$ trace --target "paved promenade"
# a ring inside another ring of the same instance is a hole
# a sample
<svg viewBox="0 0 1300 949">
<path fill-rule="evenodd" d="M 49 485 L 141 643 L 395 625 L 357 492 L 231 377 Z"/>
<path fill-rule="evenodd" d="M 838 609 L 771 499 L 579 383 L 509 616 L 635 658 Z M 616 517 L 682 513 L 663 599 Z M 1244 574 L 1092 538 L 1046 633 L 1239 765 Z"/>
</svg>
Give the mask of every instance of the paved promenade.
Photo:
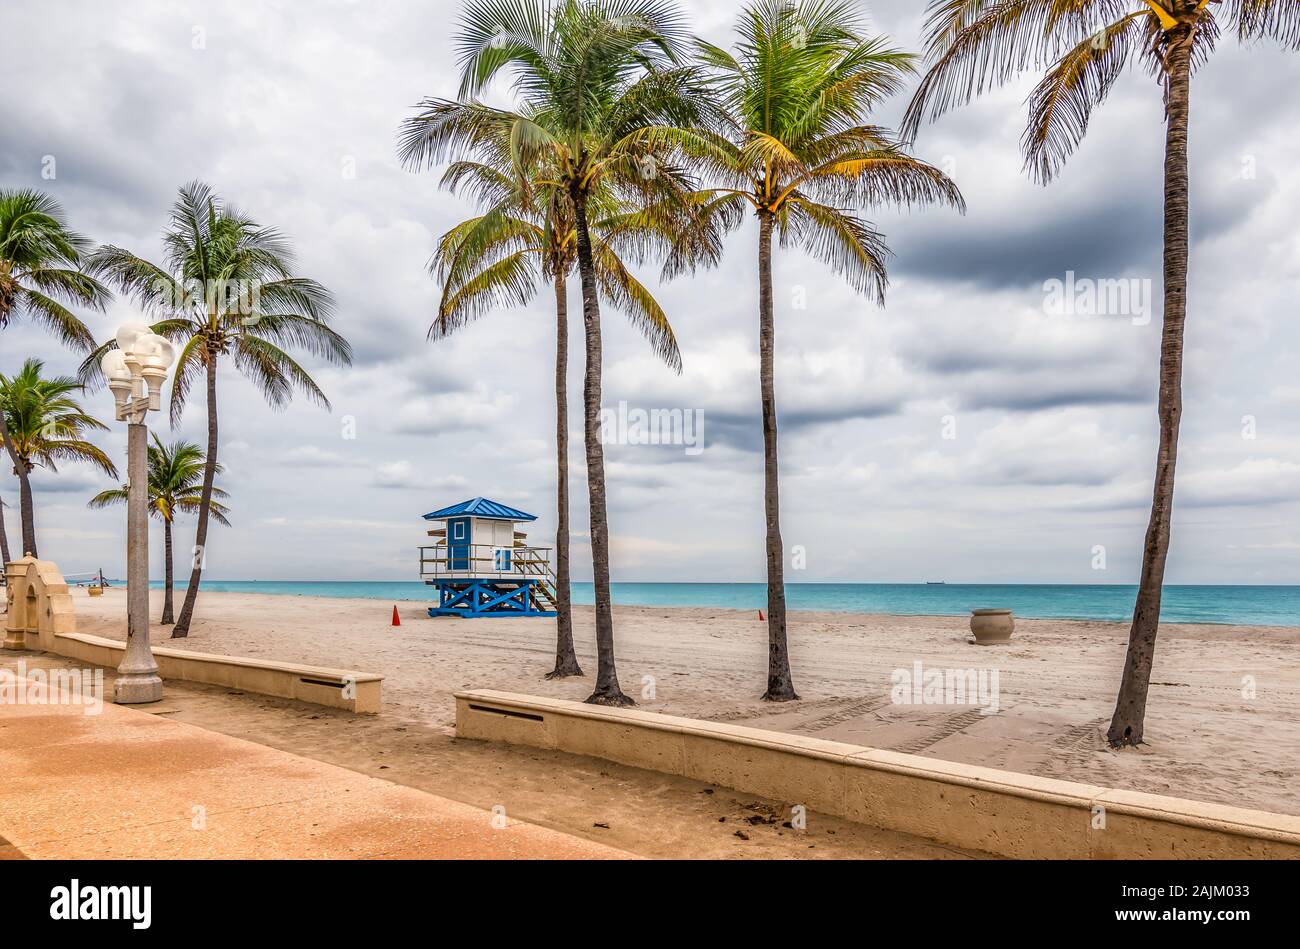
<svg viewBox="0 0 1300 949">
<path fill-rule="evenodd" d="M 128 707 L 104 703 L 94 715 L 83 705 L 50 702 L 44 683 L 9 678 L 10 694 L 0 701 L 0 858 L 616 858 L 630 856 L 617 850 L 428 793 Z"/>
</svg>

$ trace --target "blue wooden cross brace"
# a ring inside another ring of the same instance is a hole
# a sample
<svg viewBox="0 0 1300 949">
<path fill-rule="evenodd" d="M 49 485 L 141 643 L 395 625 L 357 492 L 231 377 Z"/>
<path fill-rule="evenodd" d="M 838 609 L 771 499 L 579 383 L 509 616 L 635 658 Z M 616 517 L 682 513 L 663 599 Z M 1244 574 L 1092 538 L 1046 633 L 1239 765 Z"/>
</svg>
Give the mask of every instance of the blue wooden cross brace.
<svg viewBox="0 0 1300 949">
<path fill-rule="evenodd" d="M 430 616 L 451 615 L 467 617 L 486 616 L 555 616 L 556 612 L 538 609 L 535 604 L 534 580 L 523 578 L 506 582 L 478 579 L 447 581 L 437 581 L 439 589 L 439 605 L 428 610 Z"/>
</svg>

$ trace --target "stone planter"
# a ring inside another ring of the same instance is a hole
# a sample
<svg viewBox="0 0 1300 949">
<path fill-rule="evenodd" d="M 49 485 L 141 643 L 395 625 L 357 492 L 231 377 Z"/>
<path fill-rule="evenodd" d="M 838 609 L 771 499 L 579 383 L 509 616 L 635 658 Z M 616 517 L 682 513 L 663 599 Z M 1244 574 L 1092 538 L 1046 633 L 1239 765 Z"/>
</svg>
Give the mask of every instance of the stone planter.
<svg viewBox="0 0 1300 949">
<path fill-rule="evenodd" d="M 1010 609 L 974 609 L 970 621 L 970 628 L 976 644 L 983 645 L 1006 643 L 1010 641 L 1014 628 L 1014 618 Z"/>
</svg>

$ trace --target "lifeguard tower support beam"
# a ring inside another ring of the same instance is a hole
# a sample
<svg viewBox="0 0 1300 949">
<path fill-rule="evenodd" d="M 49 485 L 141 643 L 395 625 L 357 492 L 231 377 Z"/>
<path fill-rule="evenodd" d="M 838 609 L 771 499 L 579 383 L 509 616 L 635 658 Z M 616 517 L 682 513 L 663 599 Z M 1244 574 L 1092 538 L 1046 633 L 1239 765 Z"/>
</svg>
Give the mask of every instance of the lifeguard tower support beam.
<svg viewBox="0 0 1300 949">
<path fill-rule="evenodd" d="M 526 545 L 526 535 L 514 526 L 536 520 L 535 515 L 480 497 L 425 514 L 425 520 L 442 524 L 427 531 L 436 543 L 420 547 L 420 574 L 425 583 L 438 588 L 438 605 L 427 610 L 430 616 L 556 616 L 555 579 L 550 566 L 550 548 Z"/>
</svg>

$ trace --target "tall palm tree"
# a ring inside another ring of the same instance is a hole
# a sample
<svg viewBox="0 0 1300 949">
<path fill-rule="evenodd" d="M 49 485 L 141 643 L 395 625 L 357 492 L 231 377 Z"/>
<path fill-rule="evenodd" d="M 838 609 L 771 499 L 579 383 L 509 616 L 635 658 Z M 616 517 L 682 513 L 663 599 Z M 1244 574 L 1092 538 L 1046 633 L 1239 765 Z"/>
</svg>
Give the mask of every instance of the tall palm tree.
<svg viewBox="0 0 1300 949">
<path fill-rule="evenodd" d="M 163 625 L 173 624 L 174 563 L 173 550 L 173 523 L 177 512 L 198 513 L 202 504 L 202 485 L 205 462 L 203 450 L 196 443 L 178 441 L 165 445 L 155 433 L 147 452 L 148 485 L 147 494 L 150 513 L 159 518 L 164 526 L 165 593 L 161 619 Z M 129 486 L 102 491 L 87 503 L 94 510 L 128 502 Z M 210 516 L 223 526 L 229 526 L 229 509 L 217 499 L 229 496 L 223 489 L 213 486 Z M 216 465 L 216 473 L 220 473 L 223 467 Z"/>
<path fill-rule="evenodd" d="M 91 332 L 64 304 L 73 304 L 101 311 L 111 297 L 107 289 L 79 269 L 91 242 L 68 228 L 61 205 L 49 196 L 32 190 L 0 190 L 0 331 L 17 317 L 27 316 L 70 347 L 84 352 L 94 344 Z M 25 468 L 10 449 L 10 459 L 20 482 L 20 516 L 24 551 L 37 556 L 32 495 Z M 6 421 L 0 412 L 0 441 L 10 444 L 5 428 Z"/>
<path fill-rule="evenodd" d="M 1103 102 L 1135 53 L 1162 86 L 1165 108 L 1163 263 L 1164 305 L 1157 408 L 1160 428 L 1152 505 L 1144 543 L 1142 566 L 1120 690 L 1107 737 L 1112 747 L 1134 746 L 1142 742 L 1147 697 L 1158 629 L 1164 572 L 1170 538 L 1178 438 L 1182 409 L 1182 365 L 1188 266 L 1188 131 L 1192 73 L 1210 56 L 1224 25 L 1244 42 L 1271 38 L 1292 49 L 1300 48 L 1300 5 L 1293 0 L 1072 0 L 1004 0 L 997 2 L 931 0 L 927 24 L 929 68 L 909 107 L 904 126 L 913 136 L 920 125 L 1031 68 L 1047 70 L 1028 100 L 1030 114 L 1022 142 L 1026 168 L 1041 184 L 1051 181 L 1084 137 L 1093 108 Z"/>
<path fill-rule="evenodd" d="M 699 56 L 715 84 L 717 106 L 712 129 L 651 128 L 642 132 L 642 141 L 674 145 L 718 182 L 706 213 L 739 222 L 745 208 L 752 208 L 758 223 L 760 393 L 764 448 L 764 493 L 767 569 L 768 674 L 764 700 L 797 700 L 789 662 L 782 539 L 779 512 L 778 437 L 774 371 L 775 355 L 771 240 L 778 234 L 783 247 L 793 242 L 829 265 L 857 291 L 884 303 L 888 250 L 883 235 L 853 213 L 853 207 L 939 203 L 965 208 L 959 190 L 940 170 L 910 155 L 884 129 L 865 123 L 873 107 L 898 90 L 913 68 L 914 58 L 862 33 L 852 1 L 814 0 L 797 4 L 779 0 L 759 0 L 743 9 L 737 27 L 740 41 L 733 52 L 698 40 Z"/>
<path fill-rule="evenodd" d="M 662 151 L 638 139 L 637 132 L 649 126 L 675 125 L 695 121 L 702 95 L 691 68 L 681 65 L 685 37 L 680 16 L 672 3 L 658 0 L 470 0 L 458 36 L 462 100 L 478 95 L 501 73 L 510 72 L 519 102 L 517 110 L 497 109 L 477 101 L 426 100 L 409 124 L 402 152 L 410 164 L 432 164 L 449 155 L 471 154 L 484 143 L 509 142 L 511 164 L 521 182 L 544 179 L 567 198 L 573 214 L 574 252 L 581 285 L 585 333 L 584 422 L 595 601 L 598 672 L 590 703 L 613 705 L 635 704 L 620 689 L 615 666 L 604 461 L 600 435 L 601 372 L 600 271 L 596 263 L 598 241 L 592 237 L 593 194 L 605 189 L 636 208 L 676 199 L 682 207 L 690 207 L 691 181 Z"/>
<path fill-rule="evenodd" d="M 85 439 L 87 432 L 107 429 L 106 425 L 87 413 L 72 396 L 84 390 L 82 384 L 72 377 L 44 377 L 44 362 L 30 357 L 13 377 L 0 375 L 0 416 L 4 417 L 5 445 L 15 463 L 15 474 L 19 475 L 21 497 L 20 502 L 24 510 L 32 510 L 30 475 L 39 466 L 56 473 L 58 463 L 70 461 L 87 463 L 116 478 L 115 465 L 102 450 Z M 30 552 L 36 556 L 35 535 L 31 539 Z"/>
<path fill-rule="evenodd" d="M 218 198 L 206 184 L 193 181 L 181 188 L 163 237 L 166 258 L 161 266 L 116 246 L 103 246 L 88 259 L 87 272 L 103 277 L 159 320 L 151 329 L 178 344 L 179 351 L 170 394 L 170 415 L 173 427 L 179 422 L 195 380 L 202 377 L 206 383 L 207 443 L 196 534 L 196 547 L 186 595 L 171 637 L 187 637 L 204 565 L 218 459 L 217 366 L 227 356 L 276 410 L 287 406 L 296 390 L 328 410 L 329 402 L 310 374 L 281 347 L 296 346 L 335 365 L 351 364 L 351 345 L 329 325 L 334 300 L 318 281 L 293 275 L 293 256 L 285 238 L 276 229 L 262 226 Z M 110 340 L 91 354 L 81 367 L 82 379 L 98 378 L 100 356 L 116 344 Z"/>
<path fill-rule="evenodd" d="M 576 234 L 569 196 L 547 176 L 520 185 L 511 166 L 508 141 L 483 142 L 478 150 L 483 161 L 463 160 L 453 162 L 443 175 L 443 185 L 453 192 L 467 184 L 487 210 L 447 231 L 440 239 L 430 268 L 444 288 L 437 315 L 429 331 L 430 339 L 441 339 L 492 309 L 524 304 L 535 295 L 538 274 L 553 285 L 556 315 L 556 362 L 555 367 L 557 494 L 556 572 L 557 642 L 555 666 L 546 678 L 583 675 L 573 645 L 570 589 L 567 377 L 568 321 L 567 285 L 576 261 Z M 690 231 L 692 220 L 674 203 L 641 209 L 620 206 L 608 190 L 594 192 L 591 205 L 599 211 L 592 223 L 593 254 L 602 297 L 607 304 L 625 310 L 632 322 L 644 331 L 658 354 L 678 372 L 682 363 L 672 328 L 652 294 L 634 277 L 619 252 L 640 253 L 657 243 L 666 259 L 681 256 L 681 235 Z M 418 120 L 409 125 L 407 134 L 418 142 L 425 129 Z"/>
</svg>

